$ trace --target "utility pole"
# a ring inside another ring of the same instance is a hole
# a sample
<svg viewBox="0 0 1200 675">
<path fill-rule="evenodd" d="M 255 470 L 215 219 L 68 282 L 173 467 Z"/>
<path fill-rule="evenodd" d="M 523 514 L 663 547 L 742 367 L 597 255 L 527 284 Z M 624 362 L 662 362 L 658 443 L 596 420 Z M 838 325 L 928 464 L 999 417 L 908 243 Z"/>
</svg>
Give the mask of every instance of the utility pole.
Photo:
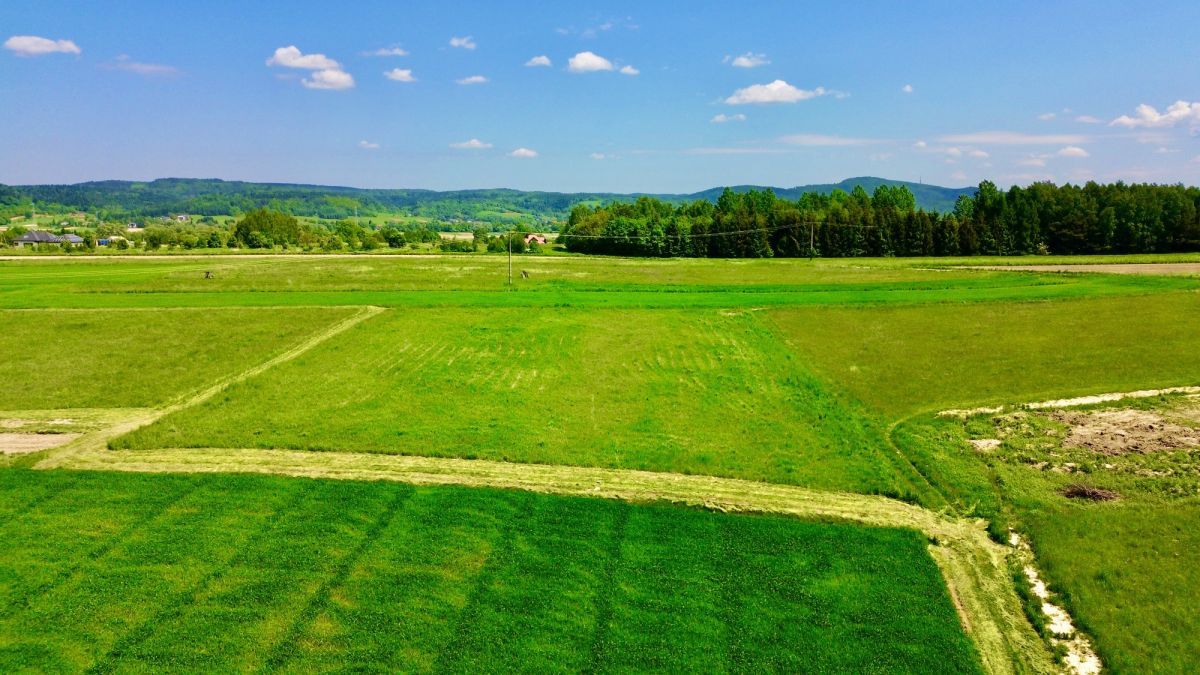
<svg viewBox="0 0 1200 675">
<path fill-rule="evenodd" d="M 813 260 L 815 251 L 814 242 L 815 244 L 815 237 L 814 232 L 815 224 L 811 221 L 809 222 L 810 228 L 810 244 L 809 257 L 810 261 Z"/>
<path fill-rule="evenodd" d="M 512 240 L 513 234 L 511 231 L 507 236 L 508 266 L 508 285 L 512 285 L 513 281 L 512 272 Z"/>
</svg>

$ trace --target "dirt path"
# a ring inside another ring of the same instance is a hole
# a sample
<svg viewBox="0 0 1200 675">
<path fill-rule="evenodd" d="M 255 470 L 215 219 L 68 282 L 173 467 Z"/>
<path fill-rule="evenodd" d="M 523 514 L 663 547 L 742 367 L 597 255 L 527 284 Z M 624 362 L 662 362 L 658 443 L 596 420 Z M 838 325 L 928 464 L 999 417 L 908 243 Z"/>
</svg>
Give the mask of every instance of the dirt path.
<svg viewBox="0 0 1200 675">
<path fill-rule="evenodd" d="M 53 451 L 34 466 L 39 469 L 57 468 L 64 465 L 70 457 L 83 453 L 107 452 L 107 445 L 109 440 L 151 423 L 171 413 L 200 404 L 234 384 L 250 378 L 276 365 L 293 359 L 323 342 L 365 320 L 387 310 L 367 305 L 351 316 L 311 336 L 300 343 L 264 362 L 195 392 L 183 395 L 162 408 L 131 411 L 129 416 L 110 426 L 80 436 L 76 440 Z"/>
<path fill-rule="evenodd" d="M 1150 275 L 1200 275 L 1200 263 L 1091 263 L 1087 264 L 1052 265 L 972 266 L 969 269 L 980 269 L 996 271 L 1066 272 Z"/>
</svg>

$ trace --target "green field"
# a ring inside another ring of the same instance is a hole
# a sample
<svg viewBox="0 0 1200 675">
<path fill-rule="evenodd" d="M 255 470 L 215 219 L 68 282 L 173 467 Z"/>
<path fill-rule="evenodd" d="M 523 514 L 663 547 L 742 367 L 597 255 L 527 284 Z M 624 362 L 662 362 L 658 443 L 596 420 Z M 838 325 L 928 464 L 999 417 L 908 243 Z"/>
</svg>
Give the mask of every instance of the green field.
<svg viewBox="0 0 1200 675">
<path fill-rule="evenodd" d="M 5 671 L 284 670 L 474 671 L 519 663 L 529 670 L 742 670 L 880 672 L 978 669 L 936 568 L 913 532 L 837 525 L 491 490 L 235 476 L 198 478 L 11 470 L 0 472 L 0 527 L 6 544 L 0 558 L 0 668 Z"/>
<path fill-rule="evenodd" d="M 1058 458 L 1044 422 L 1030 423 L 991 454 L 973 451 L 967 439 L 989 438 L 1003 421 L 935 417 L 939 410 L 1200 383 L 1198 278 L 986 271 L 955 268 L 952 260 L 636 260 L 558 256 L 519 259 L 513 288 L 503 256 L 36 259 L 0 262 L 0 315 L 6 352 L 35 355 L 0 363 L 0 421 L 17 430 L 63 431 L 51 409 L 78 408 L 89 433 L 63 448 L 12 459 L 0 473 L 0 529 L 17 544 L 0 557 L 0 665 L 56 670 L 287 669 L 479 670 L 519 662 L 532 669 L 691 670 L 960 671 L 994 665 L 995 645 L 983 648 L 979 609 L 956 599 L 974 646 L 965 637 L 947 593 L 961 574 L 945 556 L 947 541 L 906 519 L 906 504 L 879 499 L 888 527 L 747 515 L 496 490 L 272 477 L 129 475 L 30 467 L 107 466 L 132 471 L 163 471 L 154 462 L 187 454 L 199 461 L 165 471 L 274 471 L 282 459 L 335 478 L 340 465 L 399 480 L 487 485 L 492 472 L 452 458 L 499 461 L 525 470 L 535 487 L 540 466 L 628 469 L 756 481 L 712 483 L 713 497 L 736 488 L 771 510 L 769 484 L 897 497 L 951 519 L 984 518 L 998 541 L 1012 528 L 1028 536 L 1044 576 L 1112 670 L 1177 672 L 1200 660 L 1200 629 L 1189 601 L 1200 593 L 1198 546 L 1188 526 L 1200 513 L 1192 455 L 1154 456 L 1125 474 L 1087 461 L 1087 475 L 1030 468 L 1033 460 Z M 1082 503 L 1059 495 L 1065 484 L 1082 480 L 1121 492 L 1118 502 Z M 388 474 L 404 456 L 447 458 L 435 474 Z M 1185 477 L 1137 475 L 1170 461 Z M 590 494 L 584 477 L 570 494 Z"/>
</svg>

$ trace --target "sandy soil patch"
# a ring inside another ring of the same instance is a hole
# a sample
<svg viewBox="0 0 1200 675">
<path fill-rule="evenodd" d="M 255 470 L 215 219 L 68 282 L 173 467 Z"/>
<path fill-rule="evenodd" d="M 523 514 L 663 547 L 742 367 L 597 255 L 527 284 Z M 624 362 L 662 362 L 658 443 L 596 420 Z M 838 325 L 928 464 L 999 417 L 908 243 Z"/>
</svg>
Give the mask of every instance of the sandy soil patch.
<svg viewBox="0 0 1200 675">
<path fill-rule="evenodd" d="M 1070 429 L 1062 447 L 1087 449 L 1100 454 L 1112 456 L 1134 453 L 1146 454 L 1159 451 L 1195 448 L 1200 447 L 1200 430 L 1170 421 L 1156 411 L 1131 410 L 1108 410 L 1084 413 L 1061 411 L 1052 414 L 1052 418 L 1069 425 Z"/>
<path fill-rule="evenodd" d="M 1154 275 L 1200 275 L 1200 263 L 1113 263 L 1105 264 L 1041 265 L 989 266 L 978 266 L 972 268 L 999 271 L 1067 272 Z"/>
<path fill-rule="evenodd" d="M 77 438 L 80 434 L 33 434 L 11 433 L 0 433 L 0 455 L 12 455 L 25 454 L 56 447 L 63 445 Z"/>
</svg>

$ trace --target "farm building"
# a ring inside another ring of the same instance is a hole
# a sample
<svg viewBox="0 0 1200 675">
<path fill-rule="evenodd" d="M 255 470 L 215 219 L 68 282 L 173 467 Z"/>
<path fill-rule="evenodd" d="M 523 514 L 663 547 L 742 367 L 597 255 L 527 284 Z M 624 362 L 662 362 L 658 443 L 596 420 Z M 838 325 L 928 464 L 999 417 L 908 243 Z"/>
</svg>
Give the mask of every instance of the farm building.
<svg viewBox="0 0 1200 675">
<path fill-rule="evenodd" d="M 530 233 L 525 238 L 525 242 L 527 245 L 533 242 L 543 245 L 547 243 L 547 238 L 543 235 Z"/>
<path fill-rule="evenodd" d="M 84 239 L 75 234 L 71 233 L 67 233 L 59 237 L 60 243 L 66 243 L 74 245 L 78 245 L 84 243 Z"/>
<path fill-rule="evenodd" d="M 17 238 L 14 242 L 18 247 L 37 244 L 60 243 L 64 240 L 51 233 L 39 230 L 31 230 Z"/>
</svg>

